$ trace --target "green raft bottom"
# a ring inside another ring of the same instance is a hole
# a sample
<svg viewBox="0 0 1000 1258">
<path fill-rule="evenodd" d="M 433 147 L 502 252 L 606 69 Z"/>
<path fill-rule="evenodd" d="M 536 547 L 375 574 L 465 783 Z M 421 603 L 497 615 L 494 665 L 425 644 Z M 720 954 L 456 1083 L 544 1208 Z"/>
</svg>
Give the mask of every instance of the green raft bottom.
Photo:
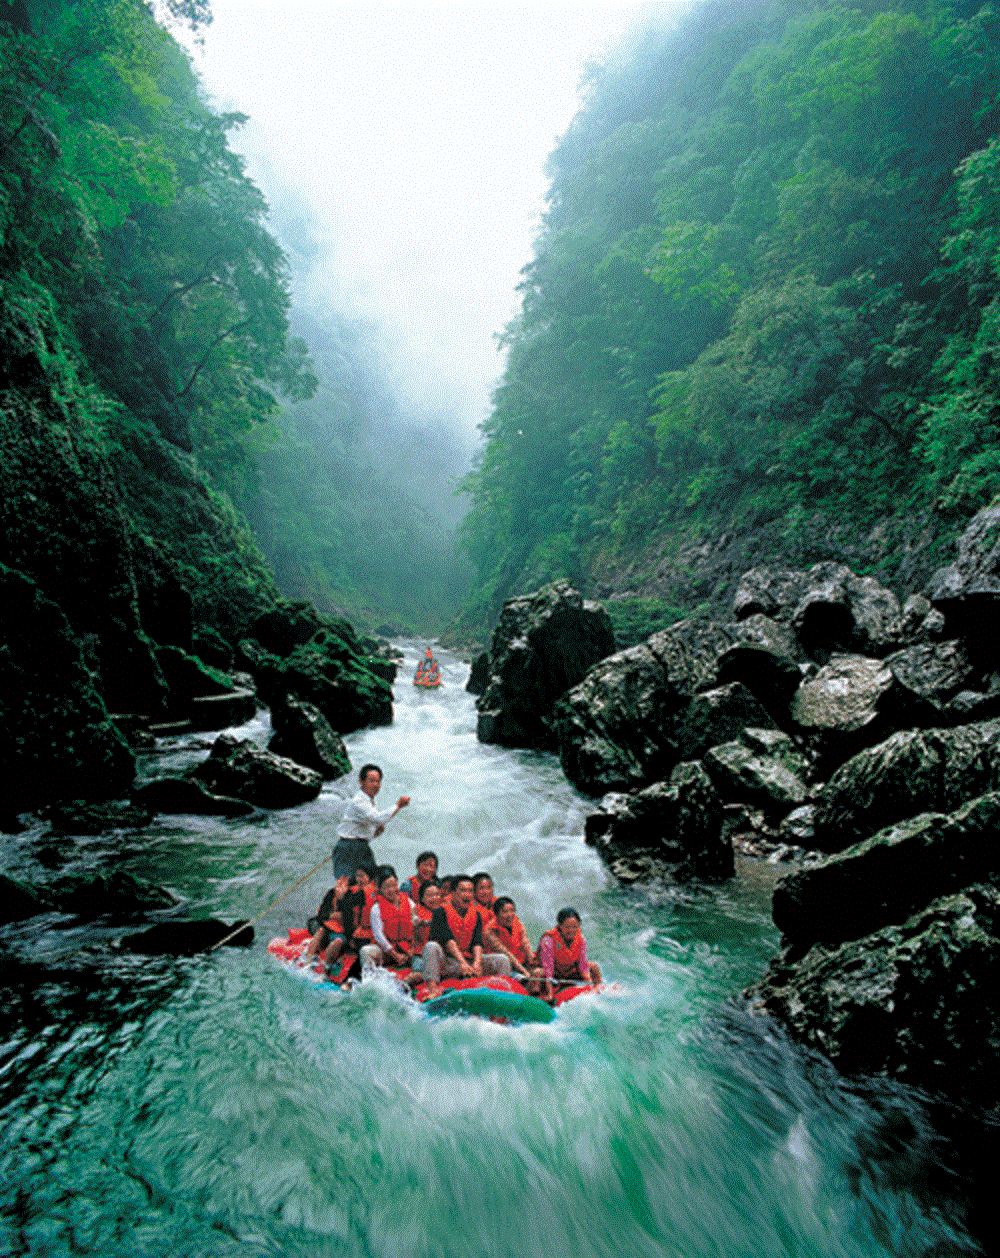
<svg viewBox="0 0 1000 1258">
<path fill-rule="evenodd" d="M 431 1000 L 424 1003 L 422 1007 L 428 1015 L 433 1017 L 471 1015 L 503 1020 L 512 1023 L 549 1023 L 555 1018 L 555 1010 L 543 1001 L 530 995 L 484 987 L 452 989 Z"/>
</svg>

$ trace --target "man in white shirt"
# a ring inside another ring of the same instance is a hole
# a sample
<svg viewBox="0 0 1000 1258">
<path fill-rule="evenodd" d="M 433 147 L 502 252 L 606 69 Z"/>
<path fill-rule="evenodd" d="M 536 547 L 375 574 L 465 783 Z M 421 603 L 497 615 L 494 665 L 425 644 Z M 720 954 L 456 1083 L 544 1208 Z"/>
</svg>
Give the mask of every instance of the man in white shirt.
<svg viewBox="0 0 1000 1258">
<path fill-rule="evenodd" d="M 359 772 L 360 789 L 349 803 L 337 830 L 338 840 L 332 852 L 334 880 L 345 874 L 352 879 L 359 865 L 375 863 L 370 842 L 383 832 L 385 824 L 411 802 L 408 796 L 400 796 L 394 808 L 379 812 L 373 804 L 382 782 L 382 770 L 375 764 L 365 764 Z"/>
</svg>

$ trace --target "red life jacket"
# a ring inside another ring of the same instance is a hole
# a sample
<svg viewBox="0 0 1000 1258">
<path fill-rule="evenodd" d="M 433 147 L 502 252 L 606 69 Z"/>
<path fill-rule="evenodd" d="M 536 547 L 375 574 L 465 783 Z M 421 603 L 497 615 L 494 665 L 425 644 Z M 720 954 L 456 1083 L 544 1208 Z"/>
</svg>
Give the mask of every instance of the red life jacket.
<svg viewBox="0 0 1000 1258">
<path fill-rule="evenodd" d="M 413 937 L 410 903 L 407 897 L 400 895 L 398 906 L 393 906 L 389 900 L 382 896 L 378 896 L 383 932 L 390 943 L 410 954 L 412 953 Z"/>
<path fill-rule="evenodd" d="M 370 884 L 364 887 L 365 902 L 360 912 L 358 924 L 353 932 L 352 940 L 360 944 L 373 941 L 373 936 L 370 919 L 371 909 L 377 897 Z"/>
<path fill-rule="evenodd" d="M 480 913 L 475 904 L 471 905 L 464 918 L 460 916 L 450 903 L 443 906 L 445 911 L 449 926 L 460 951 L 467 961 L 471 959 L 472 939 L 477 921 L 481 921 Z"/>
<path fill-rule="evenodd" d="M 554 977 L 559 979 L 576 978 L 584 978 L 580 970 L 579 964 L 584 942 L 582 931 L 578 931 L 571 947 L 567 946 L 557 926 L 551 929 L 543 934 L 542 939 L 548 936 L 553 938 L 554 946 L 553 958 L 554 962 Z"/>
<path fill-rule="evenodd" d="M 497 921 L 490 925 L 490 929 L 497 938 L 523 966 L 527 964 L 528 949 L 526 933 L 522 924 L 515 914 L 510 932 Z"/>
</svg>

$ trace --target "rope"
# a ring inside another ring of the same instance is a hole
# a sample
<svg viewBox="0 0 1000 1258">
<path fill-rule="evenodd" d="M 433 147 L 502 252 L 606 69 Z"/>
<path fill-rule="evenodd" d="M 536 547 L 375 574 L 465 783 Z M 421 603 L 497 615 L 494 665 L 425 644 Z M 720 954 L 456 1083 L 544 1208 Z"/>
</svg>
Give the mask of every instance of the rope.
<svg viewBox="0 0 1000 1258">
<path fill-rule="evenodd" d="M 209 949 L 210 953 L 215 951 L 244 930 L 251 926 L 305 882 L 330 861 L 330 856 L 325 856 L 317 865 L 290 887 L 280 896 L 269 904 L 255 917 L 249 921 L 242 923 L 221 940 Z"/>
</svg>

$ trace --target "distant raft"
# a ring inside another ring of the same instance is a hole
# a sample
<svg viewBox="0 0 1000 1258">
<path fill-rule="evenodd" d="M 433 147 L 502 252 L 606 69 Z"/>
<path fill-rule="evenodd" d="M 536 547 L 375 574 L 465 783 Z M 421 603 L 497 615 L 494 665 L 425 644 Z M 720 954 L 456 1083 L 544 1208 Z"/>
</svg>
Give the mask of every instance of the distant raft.
<svg viewBox="0 0 1000 1258">
<path fill-rule="evenodd" d="M 413 680 L 413 685 L 424 688 L 438 688 L 441 684 L 441 677 L 439 665 L 428 648 L 424 658 L 418 665 Z"/>
</svg>

